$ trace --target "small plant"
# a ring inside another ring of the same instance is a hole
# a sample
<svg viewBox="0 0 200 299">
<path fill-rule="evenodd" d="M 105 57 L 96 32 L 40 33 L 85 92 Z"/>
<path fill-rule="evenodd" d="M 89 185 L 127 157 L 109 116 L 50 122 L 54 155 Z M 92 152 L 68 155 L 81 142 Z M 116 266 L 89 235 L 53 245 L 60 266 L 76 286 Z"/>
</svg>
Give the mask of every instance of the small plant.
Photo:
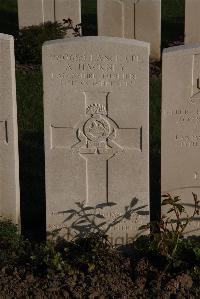
<svg viewBox="0 0 200 299">
<path fill-rule="evenodd" d="M 5 264 L 14 262 L 18 256 L 21 250 L 21 247 L 23 243 L 23 241 L 18 231 L 18 227 L 9 220 L 1 218 L 0 219 L 0 267 L 3 267 Z"/>
<path fill-rule="evenodd" d="M 163 278 L 166 277 L 166 273 L 173 272 L 185 273 L 192 275 L 192 277 L 198 281 L 196 278 L 200 272 L 200 268 L 198 266 L 200 254 L 199 249 L 191 250 L 191 244 L 195 245 L 194 242 L 184 238 L 184 233 L 189 224 L 193 221 L 195 216 L 199 214 L 199 201 L 196 194 L 192 193 L 194 201 L 194 209 L 192 215 L 188 215 L 184 207 L 181 203 L 181 200 L 179 196 L 172 196 L 168 194 L 163 195 L 162 206 L 169 206 L 169 208 L 166 212 L 167 216 L 163 215 L 160 221 L 155 223 L 150 223 L 145 226 L 143 226 L 139 229 L 150 228 L 151 230 L 150 236 L 144 238 L 139 238 L 135 243 L 135 247 L 139 249 L 141 253 L 145 247 L 145 243 L 149 245 L 144 249 L 146 255 L 157 262 L 159 261 L 159 266 L 162 269 L 159 276 L 155 281 L 157 295 L 161 292 Z M 193 256 L 194 260 L 197 265 L 191 265 L 191 262 L 188 263 L 187 258 Z M 198 241 L 197 245 L 195 246 L 200 246 Z"/>
<path fill-rule="evenodd" d="M 160 255 L 165 256 L 169 260 L 173 260 L 176 253 L 177 247 L 179 243 L 180 239 L 182 239 L 185 231 L 190 222 L 192 222 L 195 216 L 199 214 L 199 209 L 200 209 L 199 205 L 200 201 L 197 198 L 196 194 L 192 193 L 194 201 L 194 210 L 192 215 L 188 215 L 183 205 L 181 204 L 181 200 L 179 196 L 172 197 L 169 193 L 162 196 L 163 197 L 162 206 L 166 206 L 169 205 L 169 210 L 166 212 L 168 216 L 164 215 L 162 216 L 160 221 L 155 223 L 150 223 L 145 226 L 140 227 L 140 229 L 149 228 L 151 229 L 151 233 L 152 247 L 160 253 Z"/>
<path fill-rule="evenodd" d="M 40 272 L 53 272 L 51 273 L 58 272 L 63 272 L 64 270 L 64 266 L 65 266 L 61 253 L 57 250 L 56 245 L 52 241 L 48 241 L 44 244 L 36 245 L 35 249 L 34 249 L 30 258 L 32 267 L 35 272 L 39 271 Z"/>
</svg>

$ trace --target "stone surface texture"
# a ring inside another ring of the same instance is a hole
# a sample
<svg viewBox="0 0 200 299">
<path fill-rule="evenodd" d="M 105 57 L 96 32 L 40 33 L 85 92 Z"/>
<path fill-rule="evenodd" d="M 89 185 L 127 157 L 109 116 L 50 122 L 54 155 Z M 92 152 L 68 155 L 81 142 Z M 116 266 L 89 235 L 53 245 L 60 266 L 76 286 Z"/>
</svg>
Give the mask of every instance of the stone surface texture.
<svg viewBox="0 0 200 299">
<path fill-rule="evenodd" d="M 112 243 L 126 243 L 138 233 L 137 228 L 148 221 L 149 201 L 149 162 L 148 121 L 149 81 L 149 44 L 133 40 L 127 39 L 104 37 L 85 37 L 46 42 L 43 47 L 44 101 L 45 147 L 46 165 L 47 231 L 62 228 L 63 233 L 68 233 L 69 238 L 73 234 L 72 224 L 76 218 L 68 216 L 79 209 L 76 203 L 84 202 L 87 209 L 86 213 L 93 213 L 88 208 L 98 206 L 95 220 L 99 225 L 106 220 L 103 229 L 110 227 L 109 234 Z M 74 227 L 83 227 L 84 216 L 78 224 L 74 222 Z M 125 218 L 131 216 L 129 220 Z"/>
<path fill-rule="evenodd" d="M 81 23 L 81 1 L 79 0 L 55 0 L 55 20 L 62 23 L 63 19 L 67 19 L 70 18 L 73 22 L 74 25 Z"/>
<path fill-rule="evenodd" d="M 199 29 L 200 23 L 200 1 L 198 0 L 185 0 L 185 44 L 198 43 L 200 42 L 200 33 Z"/>
<path fill-rule="evenodd" d="M 194 204 L 192 192 L 196 193 L 200 198 L 200 164 L 199 160 L 200 144 L 200 44 L 197 46 L 182 46 L 170 48 L 165 50 L 163 56 L 163 73 L 162 77 L 163 81 L 162 102 L 162 137 L 161 160 L 162 167 L 161 180 L 162 193 L 167 193 L 180 196 L 188 214 L 192 215 Z M 188 227 L 187 234 L 199 234 L 200 228 L 200 218 L 196 217 L 192 224 Z"/>
<path fill-rule="evenodd" d="M 81 0 L 18 0 L 18 11 L 19 27 L 21 28 L 29 26 L 42 24 L 48 21 L 54 22 L 55 21 L 62 22 L 64 19 L 71 18 L 74 24 L 75 25 L 81 22 Z"/>
<path fill-rule="evenodd" d="M 16 100 L 15 70 L 14 47 L 14 40 L 12 36 L 0 34 L 0 154 L 1 158 L 0 169 L 0 216 L 2 216 L 11 219 L 15 223 L 19 224 L 20 220 L 20 208 L 19 177 L 19 168 L 18 145 L 17 115 Z"/>
<path fill-rule="evenodd" d="M 122 37 L 140 40 L 150 43 L 151 47 L 150 57 L 153 59 L 160 60 L 161 28 L 161 0 L 97 0 L 98 12 L 98 35 L 103 36 L 107 36 Z"/>
<path fill-rule="evenodd" d="M 43 24 L 45 22 L 54 20 L 54 0 L 18 0 L 18 14 L 19 28 L 28 27 L 28 26 L 37 25 Z"/>
</svg>

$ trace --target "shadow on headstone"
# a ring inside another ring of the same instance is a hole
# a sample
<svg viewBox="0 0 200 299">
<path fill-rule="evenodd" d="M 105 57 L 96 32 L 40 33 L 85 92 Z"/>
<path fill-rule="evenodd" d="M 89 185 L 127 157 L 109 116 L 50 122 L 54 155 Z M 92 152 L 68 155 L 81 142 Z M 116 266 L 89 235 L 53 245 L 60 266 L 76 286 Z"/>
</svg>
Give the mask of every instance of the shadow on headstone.
<svg viewBox="0 0 200 299">
<path fill-rule="evenodd" d="M 116 238 L 112 239 L 112 236 L 110 239 L 110 230 L 117 228 L 118 224 L 123 224 L 124 222 L 133 221 L 133 216 L 140 217 L 149 215 L 149 211 L 145 210 L 149 206 L 145 205 L 138 206 L 139 199 L 133 198 L 128 206 L 124 206 L 124 212 L 120 213 L 111 219 L 106 219 L 106 209 L 117 205 L 115 202 L 105 203 L 98 204 L 94 206 L 86 206 L 84 201 L 76 203 L 77 208 L 70 209 L 63 211 L 58 212 L 58 214 L 65 215 L 67 216 L 60 224 L 61 228 L 55 229 L 51 232 L 47 232 L 49 237 L 54 237 L 59 238 L 59 233 L 64 229 L 65 233 L 61 236 L 69 241 L 75 238 L 83 238 L 87 237 L 92 234 L 98 234 L 107 237 L 112 245 L 126 245 L 132 240 L 142 234 L 146 230 L 138 230 L 138 234 L 133 236 L 129 235 L 127 240 L 124 239 L 124 232 L 118 233 Z M 122 240 L 120 244 L 117 243 L 117 239 Z M 131 235 L 131 231 L 127 231 L 126 236 L 129 232 Z"/>
</svg>

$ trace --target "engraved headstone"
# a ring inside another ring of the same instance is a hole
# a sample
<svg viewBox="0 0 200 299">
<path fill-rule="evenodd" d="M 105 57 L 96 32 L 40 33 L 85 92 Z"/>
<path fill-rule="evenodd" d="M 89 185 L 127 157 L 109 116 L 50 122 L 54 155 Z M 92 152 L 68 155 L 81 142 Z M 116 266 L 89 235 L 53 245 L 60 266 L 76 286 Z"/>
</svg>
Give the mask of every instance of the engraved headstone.
<svg viewBox="0 0 200 299">
<path fill-rule="evenodd" d="M 161 30 L 161 0 L 97 0 L 98 8 L 98 35 L 103 36 L 123 37 L 145 41 L 150 43 L 151 47 L 150 57 L 153 59 L 160 59 Z"/>
<path fill-rule="evenodd" d="M 69 213 L 78 210 L 77 203 L 83 202 L 89 211 L 89 207 L 98 207 L 98 215 L 95 220 L 106 222 L 104 229 L 110 225 L 109 235 L 112 243 L 125 243 L 138 233 L 137 228 L 148 221 L 149 182 L 148 139 L 148 102 L 149 94 L 148 83 L 149 44 L 127 39 L 103 37 L 86 37 L 47 42 L 43 48 L 45 136 L 47 231 L 62 228 L 65 234 L 67 226 L 69 235 L 73 235 L 71 225 L 76 217 L 69 217 Z M 84 216 L 73 228 L 83 225 Z"/>
<path fill-rule="evenodd" d="M 173 47 L 165 50 L 163 56 L 163 73 L 162 77 L 163 81 L 162 108 L 162 145 L 161 156 L 162 163 L 161 183 L 162 193 L 171 193 L 169 194 L 180 196 L 188 214 L 192 215 L 194 208 L 194 204 L 192 192 L 196 193 L 200 198 L 200 164 L 199 160 L 200 148 L 200 62 L 200 44 L 197 46 L 185 46 Z M 200 217 L 196 217 L 194 222 L 189 225 L 187 232 L 191 234 L 199 234 L 200 228 Z"/>
<path fill-rule="evenodd" d="M 19 28 L 27 27 L 30 26 L 43 24 L 45 22 L 50 21 L 54 21 L 55 17 L 54 10 L 54 0 L 18 0 L 18 14 Z"/>
<path fill-rule="evenodd" d="M 15 73 L 14 44 L 14 40 L 12 36 L 0 34 L 0 158 L 0 216 L 11 219 L 15 223 L 19 224 L 20 220 L 19 184 L 18 145 L 17 115 L 16 100 Z"/>
<path fill-rule="evenodd" d="M 185 0 L 185 44 L 198 43 L 200 42 L 200 32 L 198 28 L 199 28 L 200 24 L 200 1 L 198 0 Z"/>
</svg>

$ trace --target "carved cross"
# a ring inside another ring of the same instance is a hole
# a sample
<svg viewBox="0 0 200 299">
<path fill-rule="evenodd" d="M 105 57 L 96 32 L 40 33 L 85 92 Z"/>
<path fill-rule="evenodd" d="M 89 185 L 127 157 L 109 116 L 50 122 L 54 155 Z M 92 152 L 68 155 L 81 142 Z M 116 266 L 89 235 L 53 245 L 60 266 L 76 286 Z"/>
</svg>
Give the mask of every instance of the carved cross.
<svg viewBox="0 0 200 299">
<path fill-rule="evenodd" d="M 91 204 L 93 205 L 108 201 L 109 195 L 108 183 L 109 167 L 109 160 L 118 155 L 122 155 L 127 150 L 137 150 L 142 151 L 142 128 L 123 128 L 112 119 L 109 117 L 108 104 L 108 97 L 109 93 L 100 93 L 96 94 L 90 93 L 85 93 L 85 120 L 76 127 L 58 127 L 51 125 L 53 142 L 51 147 L 54 149 L 65 148 L 71 151 L 72 155 L 80 155 L 86 162 L 86 204 Z M 125 144 L 118 144 L 117 139 L 123 140 Z M 67 138 L 69 140 L 63 146 L 61 142 Z M 74 137 L 76 137 L 76 142 L 74 142 Z M 97 103 L 95 99 L 99 99 Z"/>
</svg>

